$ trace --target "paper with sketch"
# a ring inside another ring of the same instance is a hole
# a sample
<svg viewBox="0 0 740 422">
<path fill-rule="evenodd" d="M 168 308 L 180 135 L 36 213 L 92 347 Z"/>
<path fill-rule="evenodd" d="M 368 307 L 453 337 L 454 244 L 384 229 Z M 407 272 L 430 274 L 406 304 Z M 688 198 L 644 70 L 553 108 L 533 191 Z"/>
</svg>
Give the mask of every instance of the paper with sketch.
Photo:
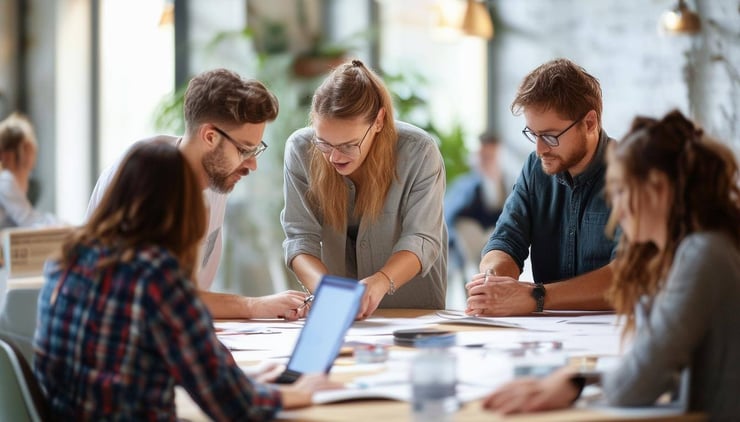
<svg viewBox="0 0 740 422">
<path fill-rule="evenodd" d="M 355 321 L 352 325 L 347 334 L 349 336 L 358 336 L 391 335 L 395 330 L 402 329 L 411 329 L 420 328 L 443 321 L 445 320 L 433 314 L 427 316 L 423 316 L 412 318 L 390 318 L 373 316 L 361 321 Z"/>
<path fill-rule="evenodd" d="M 313 394 L 313 404 L 323 404 L 364 399 L 381 399 L 411 402 L 412 396 L 412 391 L 411 384 L 407 382 L 406 383 L 390 385 L 381 385 L 370 387 L 351 387 L 335 390 L 318 391 Z M 483 398 L 492 391 L 490 387 L 464 384 L 457 384 L 457 398 L 461 403 L 465 403 Z"/>
<path fill-rule="evenodd" d="M 516 328 L 543 331 L 556 331 L 554 327 L 551 327 L 547 320 L 543 320 L 537 317 L 493 317 L 471 316 L 467 315 L 462 311 L 442 310 L 437 312 L 437 315 L 444 319 L 439 323 L 470 324 L 492 326 L 507 328 Z"/>
<path fill-rule="evenodd" d="M 667 417 L 675 415 L 680 415 L 686 412 L 682 404 L 672 404 L 648 406 L 636 407 L 619 407 L 611 406 L 601 403 L 593 403 L 578 407 L 594 410 L 622 419 L 637 419 L 650 418 Z"/>
<path fill-rule="evenodd" d="M 576 335 L 581 334 L 591 335 L 599 333 L 609 334 L 618 331 L 618 320 L 615 314 L 602 312 L 582 314 L 575 316 L 570 316 L 561 312 L 545 313 L 534 316 L 494 317 L 470 316 L 461 311 L 444 311 L 437 311 L 437 315 L 445 319 L 446 323 L 484 325 L 511 328 L 518 328 L 533 331 L 556 332 Z"/>
<path fill-rule="evenodd" d="M 272 356 L 279 357 L 285 356 L 290 354 L 297 338 L 298 332 L 294 330 L 279 333 L 278 331 L 262 334 L 243 334 L 239 333 L 224 335 L 217 335 L 218 340 L 231 351 L 269 351 Z"/>
</svg>

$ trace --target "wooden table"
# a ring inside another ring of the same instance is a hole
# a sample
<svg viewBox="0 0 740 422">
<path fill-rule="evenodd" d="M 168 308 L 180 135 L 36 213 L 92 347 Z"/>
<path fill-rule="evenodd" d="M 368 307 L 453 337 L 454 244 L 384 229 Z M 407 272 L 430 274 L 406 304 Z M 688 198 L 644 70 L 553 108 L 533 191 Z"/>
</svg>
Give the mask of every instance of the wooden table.
<svg viewBox="0 0 740 422">
<path fill-rule="evenodd" d="M 374 421 L 391 422 L 412 420 L 410 403 L 386 400 L 363 400 L 314 406 L 306 408 L 284 411 L 279 415 L 278 420 L 291 421 L 308 421 L 345 422 Z M 491 412 L 483 410 L 480 401 L 465 404 L 454 416 L 454 421 L 487 421 L 527 421 L 536 422 L 540 421 L 557 422 L 602 421 L 671 421 L 692 422 L 707 421 L 706 414 L 688 414 L 679 416 L 651 417 L 622 417 L 591 409 L 569 409 L 503 417 Z M 176 400 L 179 418 L 195 422 L 209 420 L 183 389 L 178 387 L 176 394 Z M 435 311 L 410 309 L 381 309 L 376 312 L 377 315 L 392 318 L 408 318 L 426 315 Z M 443 329 L 456 331 L 471 330 L 489 330 L 497 328 L 477 326 L 445 324 Z M 332 378 L 344 381 L 347 374 L 339 376 L 332 374 Z M 244 365 L 251 362 L 238 362 Z"/>
</svg>

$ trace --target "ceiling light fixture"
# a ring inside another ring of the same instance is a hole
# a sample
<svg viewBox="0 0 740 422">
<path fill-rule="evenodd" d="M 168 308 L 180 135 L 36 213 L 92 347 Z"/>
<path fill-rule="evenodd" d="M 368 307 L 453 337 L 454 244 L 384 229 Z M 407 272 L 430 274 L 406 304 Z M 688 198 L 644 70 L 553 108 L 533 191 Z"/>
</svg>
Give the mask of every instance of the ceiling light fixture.
<svg viewBox="0 0 740 422">
<path fill-rule="evenodd" d="M 467 0 L 467 5 L 462 25 L 462 31 L 466 34 L 481 37 L 487 39 L 491 39 L 494 34 L 494 29 L 491 16 L 485 4 L 475 0 Z"/>
<path fill-rule="evenodd" d="M 173 25 L 175 20 L 174 13 L 175 15 L 175 9 L 174 0 L 167 0 L 163 6 L 163 8 L 158 25 L 161 27 L 166 26 Z"/>
<path fill-rule="evenodd" d="M 667 11 L 662 15 L 660 22 L 661 29 L 667 33 L 674 34 L 693 34 L 699 32 L 701 29 L 701 21 L 699 15 L 695 12 L 689 9 L 685 1 L 686 0 L 679 0 L 677 5 L 673 10 Z"/>
</svg>

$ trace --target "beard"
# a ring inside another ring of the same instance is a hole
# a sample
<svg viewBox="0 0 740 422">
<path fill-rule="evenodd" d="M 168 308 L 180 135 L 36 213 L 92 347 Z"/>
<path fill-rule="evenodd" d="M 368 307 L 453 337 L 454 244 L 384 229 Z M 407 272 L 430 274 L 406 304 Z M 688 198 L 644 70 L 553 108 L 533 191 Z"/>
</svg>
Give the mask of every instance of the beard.
<svg viewBox="0 0 740 422">
<path fill-rule="evenodd" d="M 229 161 L 223 152 L 223 141 L 218 147 L 213 150 L 206 153 L 202 159 L 202 165 L 206 172 L 208 178 L 209 188 L 219 193 L 230 193 L 239 179 L 230 180 L 236 174 L 230 167 Z"/>
<path fill-rule="evenodd" d="M 578 138 L 572 141 L 576 144 L 570 147 L 570 151 L 563 155 L 550 152 L 540 155 L 542 169 L 547 175 L 552 175 L 564 172 L 569 170 L 578 164 L 587 156 L 588 152 L 587 142 L 585 133 L 579 131 L 579 135 Z"/>
</svg>

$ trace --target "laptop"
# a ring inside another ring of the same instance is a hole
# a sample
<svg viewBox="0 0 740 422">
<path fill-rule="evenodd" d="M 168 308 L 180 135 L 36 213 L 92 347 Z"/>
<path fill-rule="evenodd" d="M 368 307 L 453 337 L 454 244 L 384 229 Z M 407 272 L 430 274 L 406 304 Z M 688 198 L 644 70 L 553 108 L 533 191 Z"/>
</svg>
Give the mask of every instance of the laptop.
<svg viewBox="0 0 740 422">
<path fill-rule="evenodd" d="M 303 373 L 328 373 L 342 346 L 346 332 L 352 324 L 359 311 L 360 305 L 366 286 L 353 279 L 329 275 L 325 275 L 320 282 L 315 294 L 308 316 L 295 345 L 286 369 L 274 382 L 281 384 L 289 384 L 295 382 Z"/>
</svg>

